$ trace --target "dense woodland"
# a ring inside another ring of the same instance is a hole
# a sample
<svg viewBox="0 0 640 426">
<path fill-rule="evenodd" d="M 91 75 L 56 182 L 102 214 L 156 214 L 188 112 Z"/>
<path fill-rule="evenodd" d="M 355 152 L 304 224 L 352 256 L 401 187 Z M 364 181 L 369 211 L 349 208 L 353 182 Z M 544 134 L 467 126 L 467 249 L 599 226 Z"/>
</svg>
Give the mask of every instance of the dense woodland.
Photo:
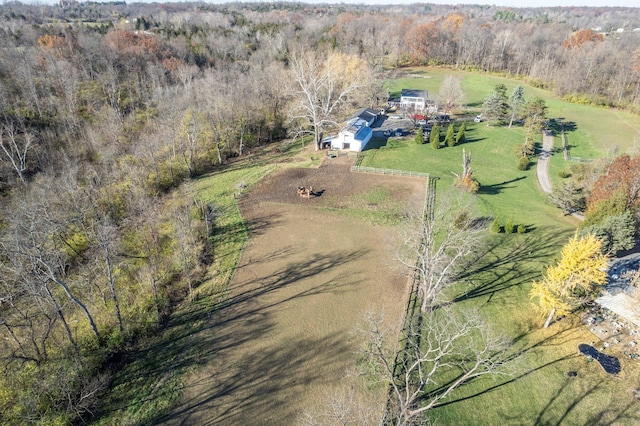
<svg viewBox="0 0 640 426">
<path fill-rule="evenodd" d="M 191 297 L 213 255 L 208 238 L 215 230 L 216 205 L 202 205 L 182 184 L 268 144 L 309 132 L 312 119 L 301 111 L 301 68 L 330 57 L 341 63 L 343 72 L 353 63 L 366 78 L 326 116 L 321 128 L 328 129 L 359 106 L 377 106 L 387 99 L 381 83 L 409 65 L 431 64 L 509 75 L 553 91 L 571 101 L 640 110 L 640 30 L 640 9 L 606 8 L 505 9 L 488 6 L 395 5 L 391 6 L 306 5 L 293 3 L 222 4 L 190 3 L 140 4 L 86 2 L 48 6 L 6 2 L 0 6 L 0 322 L 0 355 L 3 371 L 0 377 L 1 423 L 76 422 L 90 418 L 99 402 L 100 391 L 108 385 L 110 360 L 129 343 L 163 325 L 174 303 Z"/>
</svg>

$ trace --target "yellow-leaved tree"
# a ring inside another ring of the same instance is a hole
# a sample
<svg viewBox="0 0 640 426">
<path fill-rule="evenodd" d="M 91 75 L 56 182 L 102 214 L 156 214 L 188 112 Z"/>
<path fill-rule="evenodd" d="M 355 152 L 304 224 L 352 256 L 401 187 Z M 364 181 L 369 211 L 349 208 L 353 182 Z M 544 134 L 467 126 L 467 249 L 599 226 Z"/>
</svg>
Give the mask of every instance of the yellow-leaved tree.
<svg viewBox="0 0 640 426">
<path fill-rule="evenodd" d="M 602 253 L 603 242 L 591 233 L 581 237 L 575 236 L 563 247 L 560 259 L 556 266 L 550 266 L 546 269 L 542 281 L 534 282 L 530 293 L 531 299 L 536 299 L 537 305 L 542 314 L 547 316 L 544 328 L 548 327 L 556 314 L 564 315 L 599 293 L 606 281 L 610 255 Z"/>
</svg>

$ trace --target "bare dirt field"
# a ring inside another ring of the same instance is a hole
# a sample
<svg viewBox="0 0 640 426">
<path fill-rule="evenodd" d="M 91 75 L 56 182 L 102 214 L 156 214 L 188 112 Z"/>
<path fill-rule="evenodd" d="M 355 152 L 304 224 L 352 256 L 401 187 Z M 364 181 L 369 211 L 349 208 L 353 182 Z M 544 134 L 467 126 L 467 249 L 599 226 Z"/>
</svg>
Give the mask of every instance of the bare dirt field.
<svg viewBox="0 0 640 426">
<path fill-rule="evenodd" d="M 187 379 L 184 402 L 165 419 L 167 424 L 284 425 L 299 424 L 304 408 L 321 403 L 325 394 L 343 386 L 354 386 L 362 381 L 347 373 L 355 368 L 363 340 L 354 331 L 365 311 L 379 311 L 383 308 L 390 323 L 397 324 L 401 321 L 408 290 L 405 272 L 398 267 L 395 256 L 398 227 L 377 224 L 371 219 L 385 209 L 387 215 L 402 214 L 408 206 L 420 205 L 424 198 L 425 183 L 424 179 L 350 173 L 350 161 L 345 157 L 326 159 L 320 167 L 307 169 L 287 168 L 276 171 L 253 187 L 240 199 L 240 207 L 250 232 L 250 238 L 230 287 L 227 299 L 220 311 L 211 316 L 209 327 L 194 339 L 208 346 L 201 367 Z M 296 187 L 311 185 L 317 196 L 306 199 L 297 195 Z M 380 409 L 385 399 L 383 390 L 380 394 Z"/>
</svg>

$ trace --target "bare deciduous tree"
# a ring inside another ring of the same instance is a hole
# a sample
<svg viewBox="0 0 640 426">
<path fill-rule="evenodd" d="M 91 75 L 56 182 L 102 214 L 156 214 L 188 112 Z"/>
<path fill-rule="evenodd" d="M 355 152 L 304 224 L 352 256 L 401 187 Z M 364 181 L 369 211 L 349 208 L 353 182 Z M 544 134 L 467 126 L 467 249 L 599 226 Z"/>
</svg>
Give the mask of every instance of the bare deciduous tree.
<svg viewBox="0 0 640 426">
<path fill-rule="evenodd" d="M 419 281 L 419 292 L 421 299 L 421 311 L 425 313 L 434 307 L 445 288 L 454 281 L 456 273 L 463 267 L 466 257 L 474 252 L 480 246 L 482 229 L 475 224 L 471 211 L 471 204 L 462 197 L 451 193 L 440 199 L 437 204 L 431 217 L 425 217 L 424 213 L 415 213 L 409 219 L 399 257 L 403 264 L 413 269 Z"/>
<path fill-rule="evenodd" d="M 465 94 L 461 82 L 461 78 L 450 75 L 445 77 L 440 87 L 437 98 L 440 105 L 447 113 L 451 113 L 453 109 L 459 107 L 464 101 Z"/>
<path fill-rule="evenodd" d="M 291 67 L 294 81 L 297 86 L 298 101 L 293 110 L 292 119 L 302 121 L 311 127 L 314 137 L 315 149 L 319 150 L 324 130 L 332 126 L 336 126 L 338 114 L 348 101 L 356 97 L 360 89 L 366 84 L 370 75 L 366 62 L 356 56 L 337 53 L 324 54 L 308 50 L 291 56 Z"/>
<path fill-rule="evenodd" d="M 513 359 L 506 350 L 510 347 L 510 341 L 493 333 L 476 312 L 462 314 L 451 308 L 444 308 L 438 311 L 422 317 L 406 330 L 406 335 L 403 339 L 403 347 L 397 354 L 393 349 L 394 345 L 390 344 L 387 330 L 382 326 L 383 318 L 379 315 L 368 314 L 366 318 L 367 328 L 363 331 L 368 337 L 368 345 L 365 354 L 377 378 L 390 386 L 390 399 L 385 421 L 395 425 L 411 425 L 423 423 L 425 414 L 454 394 L 456 390 L 474 378 L 487 375 L 509 374 L 507 363 Z"/>
</svg>

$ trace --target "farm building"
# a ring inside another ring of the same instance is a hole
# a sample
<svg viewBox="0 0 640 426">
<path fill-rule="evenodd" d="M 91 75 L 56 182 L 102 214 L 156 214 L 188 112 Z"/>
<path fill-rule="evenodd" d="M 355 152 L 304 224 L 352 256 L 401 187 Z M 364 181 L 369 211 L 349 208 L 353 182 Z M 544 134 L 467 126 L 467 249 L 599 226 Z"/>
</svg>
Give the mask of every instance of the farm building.
<svg viewBox="0 0 640 426">
<path fill-rule="evenodd" d="M 363 108 L 350 117 L 347 121 L 348 125 L 355 123 L 361 120 L 365 122 L 367 126 L 372 126 L 375 122 L 378 116 L 378 111 L 374 110 L 370 108 Z"/>
<path fill-rule="evenodd" d="M 371 138 L 373 133 L 372 129 L 362 120 L 357 120 L 357 121 L 349 125 L 338 133 L 338 134 L 331 142 L 332 149 L 335 149 L 358 152 L 362 151 Z"/>
<path fill-rule="evenodd" d="M 428 93 L 426 90 L 402 89 L 400 101 L 400 105 L 401 109 L 408 111 L 424 111 L 427 105 Z"/>
</svg>

